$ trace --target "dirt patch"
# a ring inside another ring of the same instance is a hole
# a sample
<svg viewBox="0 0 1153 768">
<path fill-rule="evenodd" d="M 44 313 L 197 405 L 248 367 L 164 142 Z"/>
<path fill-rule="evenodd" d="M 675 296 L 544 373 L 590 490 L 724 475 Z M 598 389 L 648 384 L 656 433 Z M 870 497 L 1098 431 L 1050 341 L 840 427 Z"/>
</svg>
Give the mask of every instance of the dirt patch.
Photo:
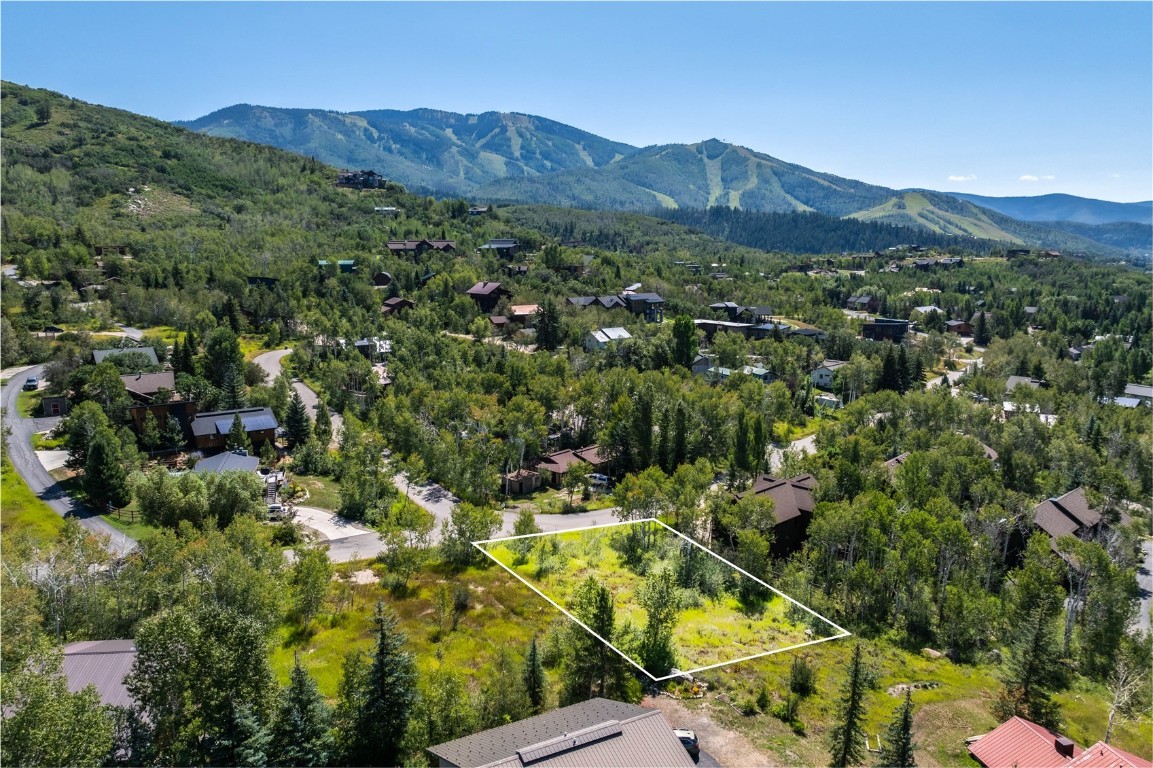
<svg viewBox="0 0 1153 768">
<path fill-rule="evenodd" d="M 353 583 L 358 584 L 374 584 L 379 582 L 380 578 L 370 569 L 366 569 L 353 572 L 348 579 Z"/>
<path fill-rule="evenodd" d="M 720 765 L 729 768 L 764 768 L 776 765 L 769 758 L 755 748 L 753 744 L 742 734 L 722 727 L 709 717 L 707 709 L 712 706 L 725 706 L 706 701 L 700 709 L 690 710 L 680 701 L 663 696 L 644 698 L 642 706 L 659 709 L 672 728 L 685 728 L 693 730 L 696 734 L 702 750 L 713 756 Z"/>
</svg>

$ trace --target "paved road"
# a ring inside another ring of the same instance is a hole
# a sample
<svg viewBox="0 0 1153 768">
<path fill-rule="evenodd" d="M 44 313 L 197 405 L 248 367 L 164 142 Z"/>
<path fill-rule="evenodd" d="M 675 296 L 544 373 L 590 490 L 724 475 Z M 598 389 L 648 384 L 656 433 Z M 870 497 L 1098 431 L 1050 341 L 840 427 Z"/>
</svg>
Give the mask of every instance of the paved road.
<svg viewBox="0 0 1153 768">
<path fill-rule="evenodd" d="M 1134 628 L 1149 632 L 1151 625 L 1151 610 L 1153 610 L 1153 539 L 1145 538 L 1142 543 L 1143 558 L 1137 572 L 1137 576 L 1140 598 L 1138 615 L 1134 622 Z"/>
<path fill-rule="evenodd" d="M 787 449 L 798 451 L 802 454 L 812 454 L 816 452 L 815 435 L 811 435 L 791 442 L 787 447 Z M 784 450 L 773 445 L 769 450 L 770 472 L 775 472 L 780 471 Z"/>
<path fill-rule="evenodd" d="M 283 368 L 282 360 L 291 353 L 292 349 L 283 349 L 264 353 L 254 358 L 254 362 L 268 374 L 270 381 L 280 375 Z M 293 387 L 300 396 L 311 416 L 315 421 L 315 412 L 319 403 L 319 399 L 316 393 L 303 383 L 295 380 Z M 343 424 L 342 415 L 329 411 L 333 429 L 333 441 L 331 447 L 336 447 L 339 434 Z"/>
<path fill-rule="evenodd" d="M 31 448 L 30 439 L 32 434 L 54 427 L 60 419 L 27 419 L 20 417 L 17 408 L 17 398 L 26 376 L 42 376 L 43 366 L 36 366 L 27 370 L 26 375 L 13 378 L 0 391 L 0 398 L 7 413 L 5 424 L 12 431 L 8 438 L 9 456 L 16 470 L 26 482 L 30 489 L 62 517 L 72 516 L 78 519 L 81 525 L 101 539 L 108 550 L 118 556 L 123 556 L 136 546 L 135 540 L 118 531 L 93 511 L 68 497 L 57 481 L 51 477 Z"/>
</svg>

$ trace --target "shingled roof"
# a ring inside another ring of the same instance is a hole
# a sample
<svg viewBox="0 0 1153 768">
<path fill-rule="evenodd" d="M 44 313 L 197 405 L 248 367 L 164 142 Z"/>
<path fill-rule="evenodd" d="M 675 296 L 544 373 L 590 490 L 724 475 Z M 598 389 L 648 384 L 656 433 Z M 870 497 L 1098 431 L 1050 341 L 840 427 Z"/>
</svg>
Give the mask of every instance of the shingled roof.
<svg viewBox="0 0 1153 768">
<path fill-rule="evenodd" d="M 1090 507 L 1083 488 L 1079 487 L 1059 497 L 1047 499 L 1036 506 L 1034 512 L 1034 523 L 1055 539 L 1063 535 L 1074 534 L 1080 531 L 1094 527 L 1101 522 L 1101 512 Z"/>
<path fill-rule="evenodd" d="M 693 766 L 693 761 L 659 711 L 606 699 L 596 698 L 428 748 L 428 752 L 439 759 L 441 764 L 470 768 L 488 767 L 515 768 L 531 765 L 535 768 L 550 768 L 562 766 L 595 766 L 606 768 L 629 766 L 640 768 L 663 766 Z"/>
<path fill-rule="evenodd" d="M 781 479 L 766 475 L 759 476 L 748 491 L 737 494 L 737 498 L 741 499 L 750 494 L 770 496 L 774 503 L 773 512 L 778 525 L 806 513 L 811 514 L 814 506 L 813 492 L 816 482 L 812 475 L 805 474 L 789 479 Z"/>
</svg>

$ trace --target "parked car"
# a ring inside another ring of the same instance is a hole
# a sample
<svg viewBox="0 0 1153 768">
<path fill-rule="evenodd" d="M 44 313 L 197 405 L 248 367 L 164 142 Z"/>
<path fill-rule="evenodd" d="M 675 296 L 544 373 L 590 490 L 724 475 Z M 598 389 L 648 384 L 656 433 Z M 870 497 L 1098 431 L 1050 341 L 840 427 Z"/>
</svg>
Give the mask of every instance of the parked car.
<svg viewBox="0 0 1153 768">
<path fill-rule="evenodd" d="M 686 729 L 674 729 L 674 733 L 680 740 L 682 744 L 695 761 L 699 759 L 700 750 L 699 743 L 694 731 Z"/>
<path fill-rule="evenodd" d="M 278 503 L 268 504 L 268 518 L 271 520 L 279 520 L 283 518 L 285 514 L 285 510 L 283 505 Z"/>
<path fill-rule="evenodd" d="M 23 390 L 28 391 L 35 391 L 38 389 L 39 383 L 38 379 L 35 377 L 28 377 L 25 381 L 23 386 Z"/>
</svg>

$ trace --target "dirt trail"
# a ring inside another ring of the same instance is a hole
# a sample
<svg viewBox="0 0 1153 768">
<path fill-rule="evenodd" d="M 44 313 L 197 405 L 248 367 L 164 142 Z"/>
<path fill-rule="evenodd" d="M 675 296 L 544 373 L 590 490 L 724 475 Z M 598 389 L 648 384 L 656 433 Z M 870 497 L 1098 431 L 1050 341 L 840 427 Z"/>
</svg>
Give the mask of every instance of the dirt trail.
<svg viewBox="0 0 1153 768">
<path fill-rule="evenodd" d="M 706 701 L 702 710 L 690 710 L 680 701 L 663 696 L 644 698 L 642 706 L 659 709 L 672 727 L 692 729 L 696 734 L 702 749 L 713 756 L 720 765 L 726 768 L 770 768 L 775 765 L 769 758 L 757 750 L 751 742 L 742 734 L 722 727 L 708 716 L 708 707 L 725 705 Z"/>
</svg>

